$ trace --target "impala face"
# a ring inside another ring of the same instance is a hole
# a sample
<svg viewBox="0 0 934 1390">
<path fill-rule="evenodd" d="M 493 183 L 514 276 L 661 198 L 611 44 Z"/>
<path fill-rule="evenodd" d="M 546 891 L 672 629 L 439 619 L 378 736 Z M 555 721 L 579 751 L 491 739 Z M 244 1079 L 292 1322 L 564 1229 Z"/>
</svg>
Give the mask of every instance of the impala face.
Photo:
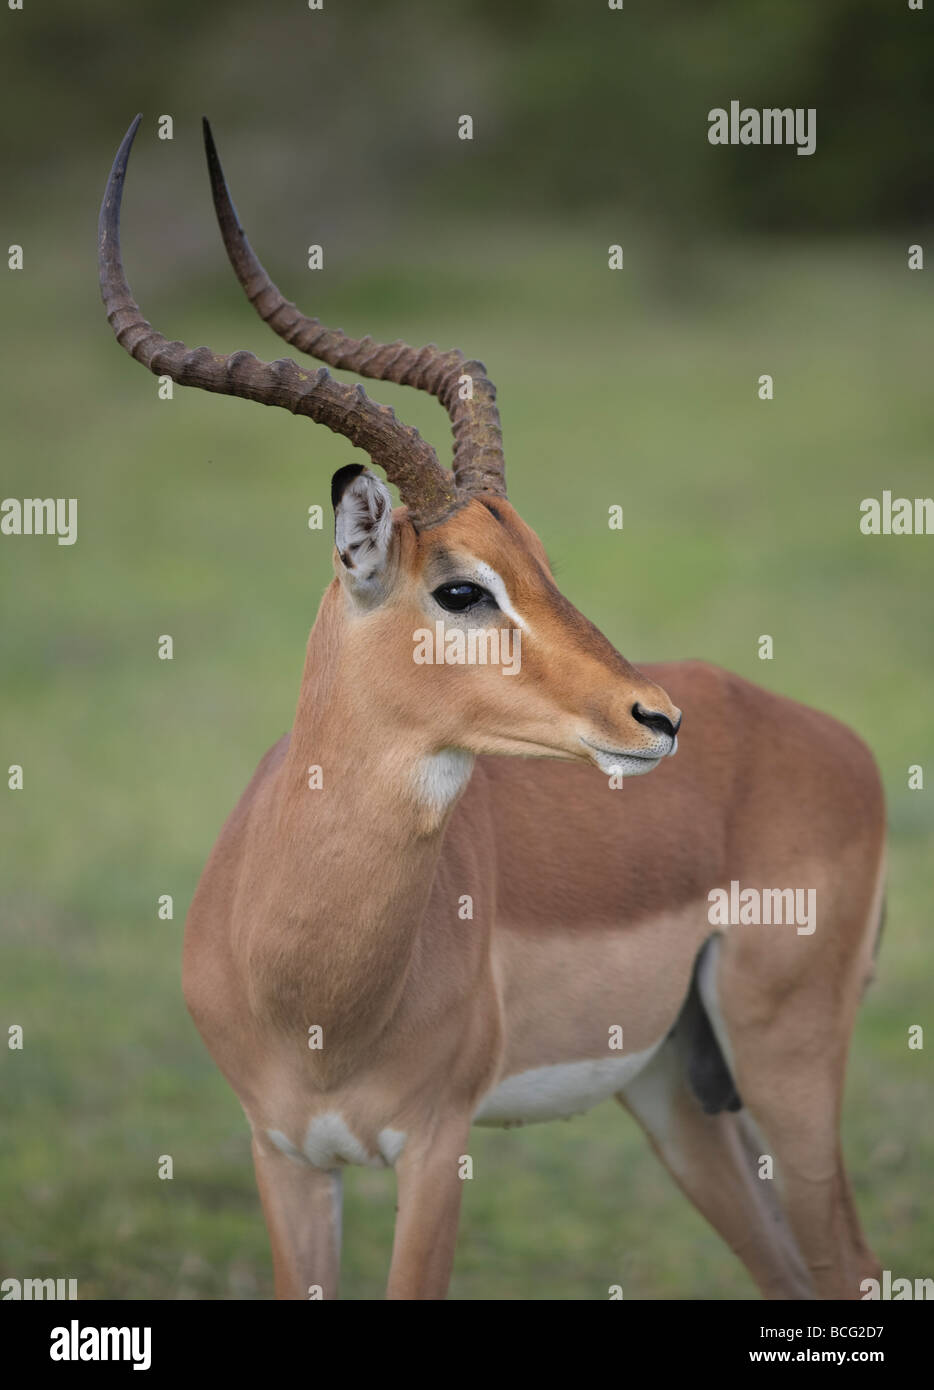
<svg viewBox="0 0 934 1390">
<path fill-rule="evenodd" d="M 340 470 L 333 481 L 336 544 L 335 571 L 346 597 L 343 642 L 362 671 L 365 653 L 381 652 L 380 698 L 411 722 L 414 709 L 433 752 L 452 747 L 475 753 L 555 757 L 592 762 L 604 772 L 634 776 L 648 772 L 676 750 L 681 715 L 662 689 L 626 661 L 607 640 L 556 588 L 542 543 L 503 496 L 474 497 L 442 523 L 417 531 L 404 509 L 392 514 L 389 492 L 376 476 L 356 466 Z M 466 660 L 412 659 L 421 635 L 442 642 L 457 635 Z M 462 638 L 471 634 L 481 639 L 468 645 Z"/>
</svg>

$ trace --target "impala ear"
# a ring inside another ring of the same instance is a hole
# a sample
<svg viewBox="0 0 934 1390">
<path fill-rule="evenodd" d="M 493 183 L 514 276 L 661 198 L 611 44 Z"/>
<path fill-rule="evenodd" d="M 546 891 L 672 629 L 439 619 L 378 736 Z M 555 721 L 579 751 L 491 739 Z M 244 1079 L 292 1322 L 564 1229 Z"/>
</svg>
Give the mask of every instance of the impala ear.
<svg viewBox="0 0 934 1390">
<path fill-rule="evenodd" d="M 380 576 L 386 563 L 392 534 L 392 503 L 390 494 L 384 483 L 361 465 L 348 465 L 335 473 L 332 479 L 331 494 L 335 515 L 335 543 L 343 570 L 342 578 L 355 586 L 370 587 Z"/>
</svg>

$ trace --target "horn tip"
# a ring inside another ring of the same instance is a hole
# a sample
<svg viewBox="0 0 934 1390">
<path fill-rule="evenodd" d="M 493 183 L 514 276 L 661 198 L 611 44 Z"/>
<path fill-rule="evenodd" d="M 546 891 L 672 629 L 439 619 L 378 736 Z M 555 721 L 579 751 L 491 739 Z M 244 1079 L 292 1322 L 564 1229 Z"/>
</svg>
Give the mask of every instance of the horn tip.
<svg viewBox="0 0 934 1390">
<path fill-rule="evenodd" d="M 121 152 L 125 148 L 127 155 L 134 141 L 143 117 L 141 111 L 135 117 L 128 128 L 121 145 L 121 151 L 118 151 L 118 161 Z"/>
<path fill-rule="evenodd" d="M 143 113 L 139 112 L 135 117 L 131 123 L 126 133 L 125 140 L 132 142 L 135 138 L 143 117 Z"/>
<path fill-rule="evenodd" d="M 213 184 L 217 184 L 218 180 L 223 180 L 219 157 L 210 123 L 206 116 L 202 116 L 203 143 Z"/>
</svg>

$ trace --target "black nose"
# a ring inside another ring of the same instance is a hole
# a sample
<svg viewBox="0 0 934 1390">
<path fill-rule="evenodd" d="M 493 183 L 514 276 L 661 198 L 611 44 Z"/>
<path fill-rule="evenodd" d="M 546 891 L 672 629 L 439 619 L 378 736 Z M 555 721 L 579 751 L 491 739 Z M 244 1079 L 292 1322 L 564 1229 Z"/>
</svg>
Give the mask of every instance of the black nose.
<svg viewBox="0 0 934 1390">
<path fill-rule="evenodd" d="M 663 712 L 647 709 L 637 701 L 632 708 L 632 714 L 636 721 L 657 732 L 666 734 L 673 738 L 677 733 L 682 721 L 680 715 L 676 724 Z"/>
</svg>

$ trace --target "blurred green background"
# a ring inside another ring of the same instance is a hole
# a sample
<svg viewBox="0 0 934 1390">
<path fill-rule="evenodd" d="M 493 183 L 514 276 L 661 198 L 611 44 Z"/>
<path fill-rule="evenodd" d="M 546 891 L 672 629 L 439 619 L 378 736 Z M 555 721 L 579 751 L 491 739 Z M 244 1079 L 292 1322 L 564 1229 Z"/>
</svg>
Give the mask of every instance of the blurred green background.
<svg viewBox="0 0 934 1390">
<path fill-rule="evenodd" d="M 351 333 L 460 346 L 485 360 L 500 391 L 512 500 L 546 543 L 563 589 L 633 661 L 703 656 L 847 720 L 874 748 L 886 783 L 892 828 L 888 929 L 853 1044 L 844 1140 L 865 1228 L 885 1267 L 908 1278 L 934 1272 L 929 1176 L 934 1150 L 929 1051 L 908 1051 L 908 1025 L 929 1022 L 932 959 L 932 537 L 862 537 L 857 526 L 863 497 L 931 495 L 930 274 L 906 269 L 910 243 L 934 254 L 930 149 L 934 64 L 929 13 L 873 2 L 660 4 L 468 3 L 302 4 L 31 4 L 0 17 L 4 243 L 24 246 L 24 270 L 3 274 L 3 497 L 77 496 L 80 540 L 0 538 L 3 766 L 23 764 L 26 789 L 3 794 L 1 1025 L 25 1028 L 24 1050 L 1 1049 L 0 1277 L 77 1276 L 81 1298 L 268 1298 L 272 1276 L 242 1113 L 188 1020 L 178 982 L 186 906 L 218 829 L 264 751 L 291 723 L 308 629 L 330 572 L 330 532 L 306 529 L 307 507 L 327 503 L 330 472 L 356 456 L 346 442 L 285 414 L 178 388 L 170 403 L 112 341 L 97 298 L 96 211 L 114 150 L 134 113 L 146 113 L 127 181 L 123 244 L 130 281 L 148 316 L 171 337 L 273 357 L 287 351 L 254 316 L 233 279 L 213 224 L 198 119 L 209 113 L 245 227 L 285 294 Z M 632 1122 L 612 1102 L 573 1123 L 474 1134 L 452 1298 L 591 1299 L 622 1282 L 628 1299 L 755 1297 L 741 1266 L 670 1183 Z M 343 1296 L 380 1298 L 390 1255 L 393 1175 L 361 1170 L 347 1173 Z M 707 145 L 707 110 L 735 98 L 748 105 L 817 107 L 817 153 Z M 447 451 L 447 424 L 439 405 L 397 387 L 370 388 Z M 927 789 L 908 791 L 908 765 L 924 764 Z M 311 242 L 325 245 L 325 270 L 306 269 Z M 175 661 L 155 659 L 161 633 L 174 635 Z M 759 374 L 774 375 L 775 400 L 757 400 Z M 607 247 L 624 245 L 625 270 L 607 270 Z M 607 529 L 610 504 L 625 506 L 625 531 Z M 757 660 L 759 634 L 774 636 L 775 660 Z M 474 116 L 473 143 L 455 137 L 460 114 Z M 160 114 L 174 116 L 174 141 L 155 138 Z M 157 919 L 157 897 L 174 895 L 174 921 Z M 174 1180 L 156 1178 L 160 1154 L 173 1155 Z"/>
</svg>

